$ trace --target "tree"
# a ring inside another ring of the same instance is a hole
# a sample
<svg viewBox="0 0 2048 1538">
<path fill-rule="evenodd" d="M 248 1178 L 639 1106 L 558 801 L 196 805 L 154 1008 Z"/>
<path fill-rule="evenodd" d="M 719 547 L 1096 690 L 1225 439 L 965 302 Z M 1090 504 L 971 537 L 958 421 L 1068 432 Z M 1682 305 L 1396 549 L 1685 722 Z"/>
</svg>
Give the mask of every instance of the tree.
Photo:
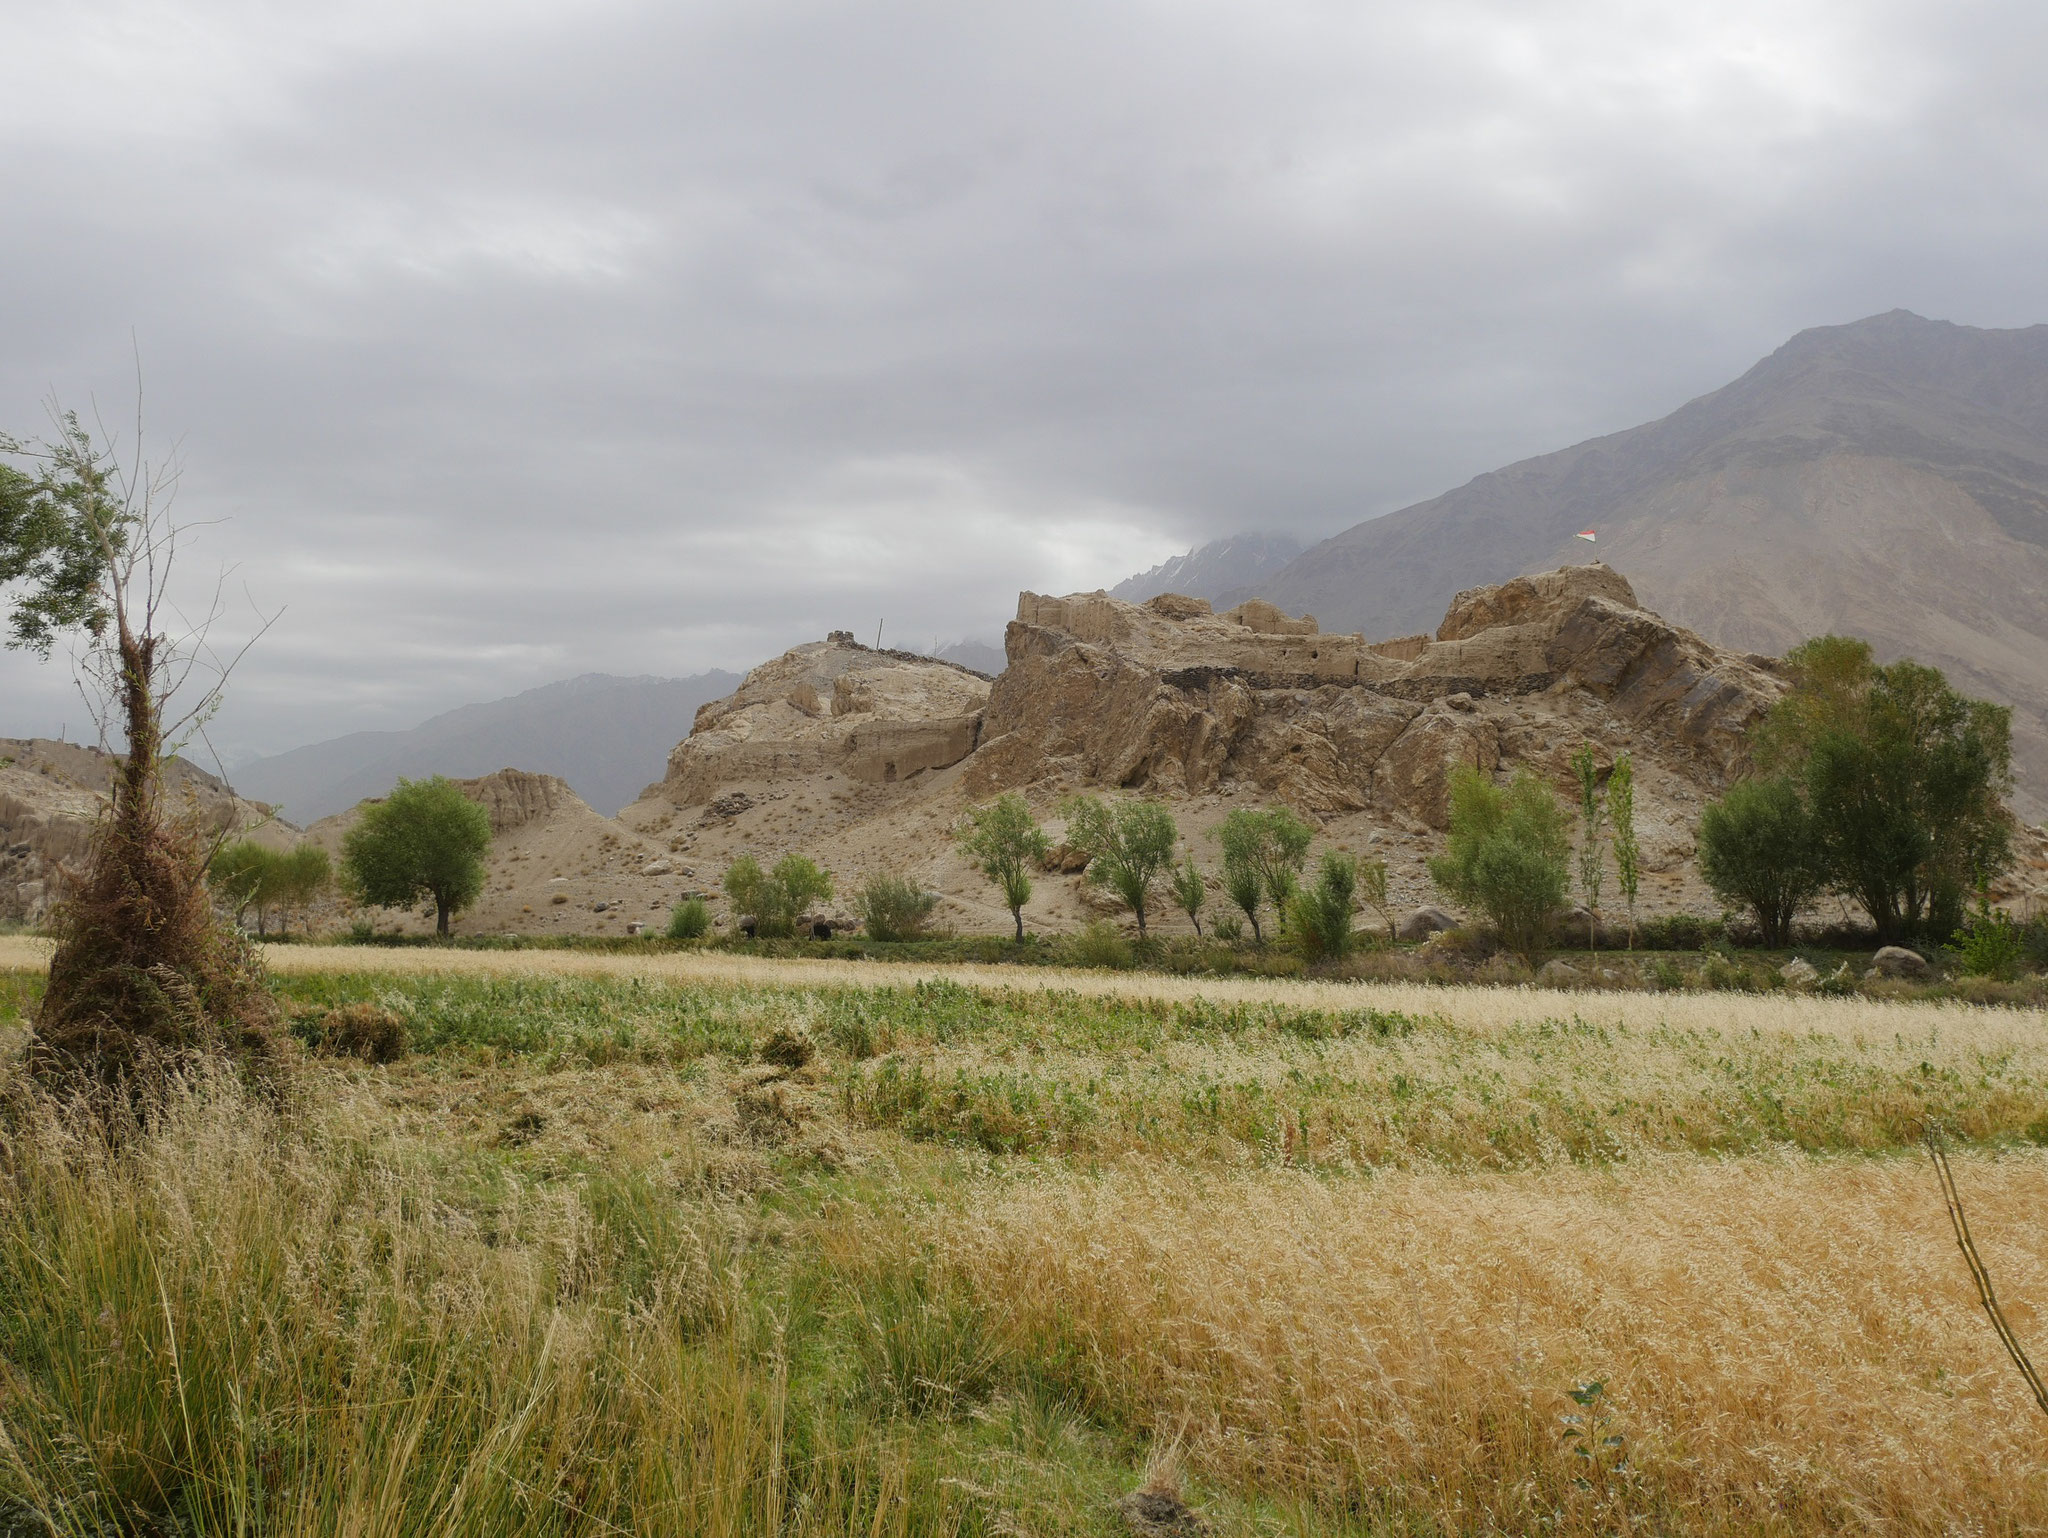
<svg viewBox="0 0 2048 1538">
<path fill-rule="evenodd" d="M 1792 782 L 1805 802 L 1828 887 L 1855 898 L 1888 943 L 1920 930 L 1946 936 L 1961 918 L 1968 892 L 2001 872 L 2011 861 L 2012 820 L 2003 800 L 2011 779 L 2011 710 L 1964 696 L 1952 688 L 1939 670 L 1906 660 L 1878 667 L 1866 641 L 1825 635 L 1787 654 L 1794 685 L 1772 710 L 1755 737 L 1753 755 L 1762 772 Z"/>
<path fill-rule="evenodd" d="M 1755 916 L 1765 946 L 1775 948 L 1788 944 L 1793 918 L 1826 886 L 1826 865 L 1809 812 L 1796 786 L 1786 778 L 1744 780 L 1732 786 L 1724 798 L 1704 809 L 1699 831 L 1698 860 L 1702 877 L 1726 906 L 1748 909 Z"/>
<path fill-rule="evenodd" d="M 1206 883 L 1190 852 L 1182 865 L 1175 869 L 1172 878 L 1172 890 L 1177 905 L 1187 914 L 1198 938 L 1202 935 L 1200 912 L 1206 900 Z"/>
<path fill-rule="evenodd" d="M 491 840 L 490 819 L 484 808 L 467 798 L 453 782 L 439 774 L 423 780 L 400 780 L 388 798 L 369 804 L 343 840 L 343 868 L 358 898 L 385 908 L 405 907 L 425 896 L 434 902 L 437 935 L 448 936 L 452 914 L 472 904 L 482 891 L 486 876 L 484 857 Z"/>
<path fill-rule="evenodd" d="M 1340 959 L 1349 952 L 1353 941 L 1352 918 L 1358 881 L 1358 863 L 1354 855 L 1330 849 L 1321 858 L 1315 883 L 1299 890 L 1291 897 L 1293 943 L 1308 960 Z"/>
<path fill-rule="evenodd" d="M 1225 894 L 1231 902 L 1243 911 L 1252 927 L 1255 943 L 1264 943 L 1257 915 L 1264 896 L 1264 883 L 1257 869 L 1241 859 L 1233 859 L 1227 847 L 1222 879 Z"/>
<path fill-rule="evenodd" d="M 1580 791 L 1581 839 L 1577 862 L 1581 889 L 1589 916 L 1588 929 L 1589 949 L 1597 949 L 1597 930 L 1604 873 L 1603 852 L 1599 835 L 1604 819 L 1598 776 L 1597 758 L 1590 744 L 1583 744 L 1570 760 Z"/>
<path fill-rule="evenodd" d="M 1569 842 L 1566 817 L 1549 785 L 1523 769 L 1505 790 L 1472 766 L 1454 769 L 1450 789 L 1450 830 L 1444 855 L 1430 861 L 1431 876 L 1450 896 L 1483 912 L 1506 947 L 1528 957 L 1544 942 L 1568 891 Z"/>
<path fill-rule="evenodd" d="M 277 861 L 276 853 L 252 839 L 243 838 L 220 845 L 213 853 L 207 865 L 207 879 L 217 898 L 238 924 L 251 906 L 257 908 L 259 934 L 264 926 L 263 910 L 268 901 Z"/>
<path fill-rule="evenodd" d="M 1612 831 L 1611 838 L 1619 885 L 1628 909 L 1629 944 L 1632 951 L 1635 934 L 1636 908 L 1640 886 L 1641 856 L 1635 828 L 1634 807 L 1633 768 L 1631 756 L 1625 752 L 1618 757 L 1609 779 L 1608 800 Z"/>
<path fill-rule="evenodd" d="M 1388 868 L 1384 860 L 1360 860 L 1357 865 L 1357 887 L 1359 897 L 1379 914 L 1386 927 L 1389 945 L 1393 944 L 1397 937 L 1397 927 L 1389 892 Z"/>
<path fill-rule="evenodd" d="M 331 885 L 333 877 L 332 861 L 324 848 L 309 842 L 302 842 L 289 851 L 276 855 L 272 880 L 274 898 L 280 911 L 280 932 L 284 933 L 289 914 L 295 910 L 303 912 Z"/>
<path fill-rule="evenodd" d="M 956 836 L 984 876 L 998 887 L 1013 918 L 1016 940 L 1024 940 L 1022 913 L 1032 894 L 1031 868 L 1043 862 L 1049 843 L 1022 796 L 1012 791 L 990 805 L 972 810 Z"/>
<path fill-rule="evenodd" d="M 830 899 L 833 887 L 830 876 L 807 857 L 789 853 L 765 873 L 753 855 L 742 855 L 728 866 L 724 879 L 725 891 L 735 914 L 753 923 L 756 935 L 763 938 L 793 937 L 797 921 L 812 904 Z"/>
<path fill-rule="evenodd" d="M 145 459 L 140 429 L 126 461 L 96 442 L 74 414 L 53 410 L 54 439 L 29 445 L 0 435 L 0 454 L 28 460 L 33 470 L 0 464 L 0 586 L 9 597 L 8 645 L 47 658 L 60 635 L 82 635 L 81 686 L 96 703 L 103 738 L 122 735 L 109 814 L 96 829 L 85 875 L 57 914 L 55 949 L 27 1060 L 35 1075 L 100 1092 L 133 1088 L 138 1074 L 154 1074 L 223 1050 L 256 1064 L 272 1056 L 277 1010 L 254 952 L 213 906 L 204 879 L 211 841 L 195 815 L 173 815 L 163 806 L 163 761 L 216 710 L 235 659 L 217 660 L 205 641 L 219 602 L 194 625 L 179 617 L 183 640 L 169 633 L 174 611 L 169 585 L 181 532 L 169 513 L 178 469 Z M 181 690 L 184 708 L 166 718 Z"/>
<path fill-rule="evenodd" d="M 1114 890 L 1134 913 L 1141 937 L 1147 932 L 1147 913 L 1152 891 L 1159 878 L 1171 865 L 1179 834 L 1173 817 L 1161 803 L 1147 800 L 1122 800 L 1112 803 L 1096 798 L 1073 798 L 1062 807 L 1068 820 L 1067 841 L 1088 856 L 1087 880 Z"/>
<path fill-rule="evenodd" d="M 1289 809 L 1283 806 L 1263 809 L 1236 808 L 1226 817 L 1219 834 L 1226 864 L 1226 887 L 1230 885 L 1229 871 L 1232 866 L 1255 874 L 1263 896 L 1274 905 L 1281 929 L 1285 930 L 1287 905 L 1294 894 L 1314 831 Z M 1257 938 L 1258 930 L 1255 910 L 1247 910 Z"/>
</svg>

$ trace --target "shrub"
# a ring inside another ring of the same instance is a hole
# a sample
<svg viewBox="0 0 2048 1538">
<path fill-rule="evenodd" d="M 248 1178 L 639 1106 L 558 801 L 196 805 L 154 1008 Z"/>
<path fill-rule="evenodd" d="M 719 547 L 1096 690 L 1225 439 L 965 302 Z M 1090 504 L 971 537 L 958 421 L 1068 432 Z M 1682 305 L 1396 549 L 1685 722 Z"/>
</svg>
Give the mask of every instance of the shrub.
<svg viewBox="0 0 2048 1538">
<path fill-rule="evenodd" d="M 1723 921 L 1692 914 L 1671 914 L 1644 921 L 1640 928 L 1640 941 L 1646 949 L 1689 951 L 1699 950 L 1725 934 Z"/>
<path fill-rule="evenodd" d="M 1315 884 L 1297 891 L 1289 902 L 1292 942 L 1307 961 L 1340 960 L 1350 951 L 1353 941 L 1352 921 L 1358 877 L 1358 864 L 1354 855 L 1330 850 L 1322 856 Z"/>
<path fill-rule="evenodd" d="M 1477 769 L 1461 765 L 1452 775 L 1449 837 L 1445 855 L 1430 861 L 1431 877 L 1455 900 L 1479 909 L 1487 917 L 1502 944 L 1527 957 L 1543 944 L 1567 894 L 1569 846 L 1565 817 L 1549 785 L 1524 769 L 1504 790 Z"/>
<path fill-rule="evenodd" d="M 2023 927 L 2008 914 L 1981 901 L 1968 926 L 1958 932 L 1956 949 L 1959 966 L 1965 974 L 2007 981 L 2016 979 L 2027 956 L 2027 935 Z"/>
<path fill-rule="evenodd" d="M 710 930 L 711 916 L 708 905 L 701 896 L 692 896 L 676 904 L 671 910 L 666 932 L 668 938 L 676 940 L 693 940 L 703 938 Z"/>
<path fill-rule="evenodd" d="M 912 940 L 924 937 L 939 901 L 938 893 L 928 891 L 905 879 L 891 875 L 876 875 L 867 879 L 852 900 L 852 908 L 870 939 L 887 942 Z"/>
<path fill-rule="evenodd" d="M 1074 964 L 1100 968 L 1129 969 L 1135 962 L 1135 953 L 1129 941 L 1111 924 L 1104 920 L 1096 920 L 1071 937 L 1067 948 Z"/>
<path fill-rule="evenodd" d="M 1215 918 L 1211 925 L 1211 938 L 1227 945 L 1236 945 L 1242 941 L 1244 933 L 1244 922 L 1234 914 L 1225 913 Z"/>
<path fill-rule="evenodd" d="M 1699 829 L 1698 862 L 1703 879 L 1724 903 L 1753 913 L 1765 946 L 1778 949 L 1789 943 L 1793 918 L 1825 885 L 1826 868 L 1810 815 L 1797 788 L 1786 779 L 1746 780 L 1731 787 L 1724 799 L 1705 808 Z"/>
</svg>

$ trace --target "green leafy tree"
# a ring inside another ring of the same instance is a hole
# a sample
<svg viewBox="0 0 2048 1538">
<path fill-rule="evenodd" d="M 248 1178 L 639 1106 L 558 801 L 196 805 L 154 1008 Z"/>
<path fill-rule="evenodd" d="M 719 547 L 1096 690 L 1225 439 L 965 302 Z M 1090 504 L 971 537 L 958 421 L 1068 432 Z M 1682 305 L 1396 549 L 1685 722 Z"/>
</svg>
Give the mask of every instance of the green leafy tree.
<svg viewBox="0 0 2048 1538">
<path fill-rule="evenodd" d="M 1486 917 L 1504 946 L 1528 958 L 1545 942 L 1567 895 L 1570 849 L 1567 818 L 1549 785 L 1523 769 L 1505 789 L 1469 765 L 1454 769 L 1450 789 L 1450 830 L 1444 855 L 1430 861 L 1431 877 L 1454 899 L 1477 909 Z"/>
<path fill-rule="evenodd" d="M 2011 710 L 1957 693 L 1939 670 L 1906 660 L 1878 667 L 1867 642 L 1827 635 L 1787 654 L 1794 684 L 1761 726 L 1752 749 L 1760 770 L 1795 783 L 1807 807 L 1829 886 L 1862 904 L 1882 940 L 1893 941 L 1920 930 L 1945 936 L 1960 922 L 1967 894 L 2004 870 L 2011 860 L 2012 819 L 2003 802 L 2011 780 Z"/>
<path fill-rule="evenodd" d="M 1291 938 L 1294 946 L 1310 961 L 1343 958 L 1353 945 L 1352 919 L 1356 904 L 1359 871 L 1358 860 L 1349 853 L 1333 850 L 1323 853 L 1314 883 L 1298 888 L 1289 901 L 1292 912 Z"/>
<path fill-rule="evenodd" d="M 898 876 L 884 874 L 869 877 L 855 894 L 851 905 L 866 934 L 875 941 L 896 942 L 921 938 L 927 933 L 940 896 Z"/>
<path fill-rule="evenodd" d="M 325 849 L 315 843 L 303 842 L 276 858 L 272 887 L 280 915 L 280 931 L 284 932 L 288 916 L 294 912 L 304 913 L 333 883 L 333 862 Z"/>
<path fill-rule="evenodd" d="M 1188 916 L 1198 938 L 1203 934 L 1200 917 L 1207 895 L 1205 880 L 1190 852 L 1183 863 L 1174 869 L 1171 886 L 1176 904 Z"/>
<path fill-rule="evenodd" d="M 1627 907 L 1629 927 L 1629 946 L 1633 948 L 1641 870 L 1641 853 L 1635 827 L 1634 776 L 1631 756 L 1625 752 L 1619 756 L 1611 773 L 1607 789 L 1612 845 L 1619 886 Z"/>
<path fill-rule="evenodd" d="M 1287 807 L 1235 809 L 1227 816 L 1219 832 L 1226 868 L 1226 888 L 1230 888 L 1229 867 L 1255 872 L 1263 897 L 1272 903 L 1284 932 L 1288 903 L 1296 891 L 1314 831 Z M 1247 910 L 1247 915 L 1258 934 L 1256 911 Z"/>
<path fill-rule="evenodd" d="M 1828 885 L 1826 864 L 1809 811 L 1797 787 L 1786 778 L 1742 780 L 1703 812 L 1698 839 L 1698 863 L 1703 878 L 1725 906 L 1748 910 L 1755 918 L 1764 944 L 1775 949 L 1788 944 L 1794 917 Z"/>
<path fill-rule="evenodd" d="M 401 779 L 388 798 L 368 805 L 343 840 L 343 871 L 359 900 L 388 908 L 408 906 L 424 897 L 435 904 L 437 935 L 448 936 L 452 915 L 473 903 L 483 890 L 491 831 L 488 813 L 443 775 L 419 780 Z"/>
<path fill-rule="evenodd" d="M 214 851 L 207 865 L 207 879 L 221 905 L 239 924 L 252 906 L 258 909 L 259 933 L 263 924 L 263 908 L 269 899 L 277 858 L 275 852 L 252 839 L 243 838 L 223 844 Z"/>
<path fill-rule="evenodd" d="M 1134 914 L 1141 936 L 1147 932 L 1147 913 L 1154 887 L 1171 865 L 1179 834 L 1170 812 L 1159 802 L 1135 799 L 1106 802 L 1099 798 L 1073 798 L 1062 807 L 1068 820 L 1067 841 L 1088 856 L 1087 880 L 1114 890 Z"/>
<path fill-rule="evenodd" d="M 765 873 L 754 856 L 744 854 L 730 864 L 724 878 L 725 891 L 735 914 L 753 923 L 757 935 L 763 938 L 787 938 L 794 935 L 797 921 L 812 904 L 830 899 L 833 888 L 830 876 L 807 857 L 789 853 Z"/>
<path fill-rule="evenodd" d="M 1028 804 L 1022 796 L 1012 791 L 989 805 L 971 810 L 958 835 L 962 847 L 985 877 L 998 887 L 1013 918 L 1016 940 L 1024 939 L 1022 912 L 1033 892 L 1030 870 L 1044 862 L 1049 840 L 1032 815 Z"/>
<path fill-rule="evenodd" d="M 1227 846 L 1222 878 L 1224 892 L 1227 898 L 1244 913 L 1252 928 L 1255 943 L 1264 943 L 1258 916 L 1264 896 L 1264 882 L 1257 868 L 1240 858 L 1233 858 Z"/>
<path fill-rule="evenodd" d="M 1597 931 L 1604 875 L 1604 855 L 1600 833 L 1605 820 L 1605 810 L 1601 798 L 1597 759 L 1591 744 L 1583 744 L 1570 760 L 1580 793 L 1581 832 L 1577 863 L 1582 897 L 1589 916 L 1588 931 L 1589 949 L 1597 949 Z"/>
</svg>

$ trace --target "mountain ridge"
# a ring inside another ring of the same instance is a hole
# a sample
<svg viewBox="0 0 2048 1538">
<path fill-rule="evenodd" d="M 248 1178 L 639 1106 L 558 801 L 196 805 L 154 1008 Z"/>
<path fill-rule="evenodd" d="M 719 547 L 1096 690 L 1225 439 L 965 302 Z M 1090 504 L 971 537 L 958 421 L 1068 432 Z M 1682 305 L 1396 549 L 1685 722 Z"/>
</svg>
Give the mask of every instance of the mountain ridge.
<svg viewBox="0 0 2048 1538">
<path fill-rule="evenodd" d="M 364 798 L 385 795 L 398 779 L 438 773 L 455 778 L 478 777 L 511 766 L 558 776 L 604 816 L 629 803 L 659 771 L 676 739 L 686 733 L 698 707 L 731 692 L 742 676 L 717 669 L 683 678 L 582 674 L 497 700 L 461 706 L 405 730 L 355 732 L 244 764 L 231 775 L 240 793 L 285 808 L 296 821 L 306 823 L 341 812 Z"/>
<path fill-rule="evenodd" d="M 1735 380 L 1656 420 L 1493 470 L 1439 496 L 1341 531 L 1257 584 L 1220 594 L 1219 607 L 1255 595 L 1338 628 L 1385 634 L 1425 630 L 1457 592 L 1554 566 L 1585 550 L 1576 532 L 1594 526 L 1601 558 L 1629 572 L 1646 604 L 1722 646 L 1772 654 L 1829 629 L 1867 636 L 1886 660 L 1907 654 L 1944 668 L 1963 688 L 2015 707 L 2016 805 L 2038 818 L 2048 789 L 2048 324 L 2000 331 L 1961 326 L 1898 310 L 1845 325 L 1804 330 Z"/>
</svg>

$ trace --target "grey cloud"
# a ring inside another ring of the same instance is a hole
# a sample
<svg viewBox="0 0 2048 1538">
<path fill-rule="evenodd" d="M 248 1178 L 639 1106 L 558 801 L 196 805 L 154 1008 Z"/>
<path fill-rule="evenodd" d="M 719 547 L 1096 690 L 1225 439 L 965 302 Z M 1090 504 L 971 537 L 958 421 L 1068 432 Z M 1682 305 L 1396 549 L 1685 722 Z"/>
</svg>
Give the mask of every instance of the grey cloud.
<svg viewBox="0 0 2048 1538">
<path fill-rule="evenodd" d="M 902 639 L 996 634 L 1017 588 L 1107 584 L 1208 536 L 1259 526 L 1317 536 L 1521 456 L 1644 420 L 1726 380 L 1797 328 L 1900 306 L 1983 325 L 2040 320 L 2048 115 L 2032 75 L 2048 26 L 2031 5 L 1494 3 L 1320 4 L 787 4 L 268 7 L 223 3 L 37 12 L 0 61 L 0 168 L 11 232 L 0 270 L 0 424 L 33 427 L 43 391 L 122 401 L 136 332 L 154 421 L 184 436 L 190 516 L 232 518 L 208 543 L 282 620 L 252 656 L 220 727 L 224 739 L 273 749 L 593 669 L 671 673 L 747 664 L 827 627 L 886 619 Z M 1 660 L 7 729 L 52 729 L 65 709 L 60 678 Z"/>
</svg>

